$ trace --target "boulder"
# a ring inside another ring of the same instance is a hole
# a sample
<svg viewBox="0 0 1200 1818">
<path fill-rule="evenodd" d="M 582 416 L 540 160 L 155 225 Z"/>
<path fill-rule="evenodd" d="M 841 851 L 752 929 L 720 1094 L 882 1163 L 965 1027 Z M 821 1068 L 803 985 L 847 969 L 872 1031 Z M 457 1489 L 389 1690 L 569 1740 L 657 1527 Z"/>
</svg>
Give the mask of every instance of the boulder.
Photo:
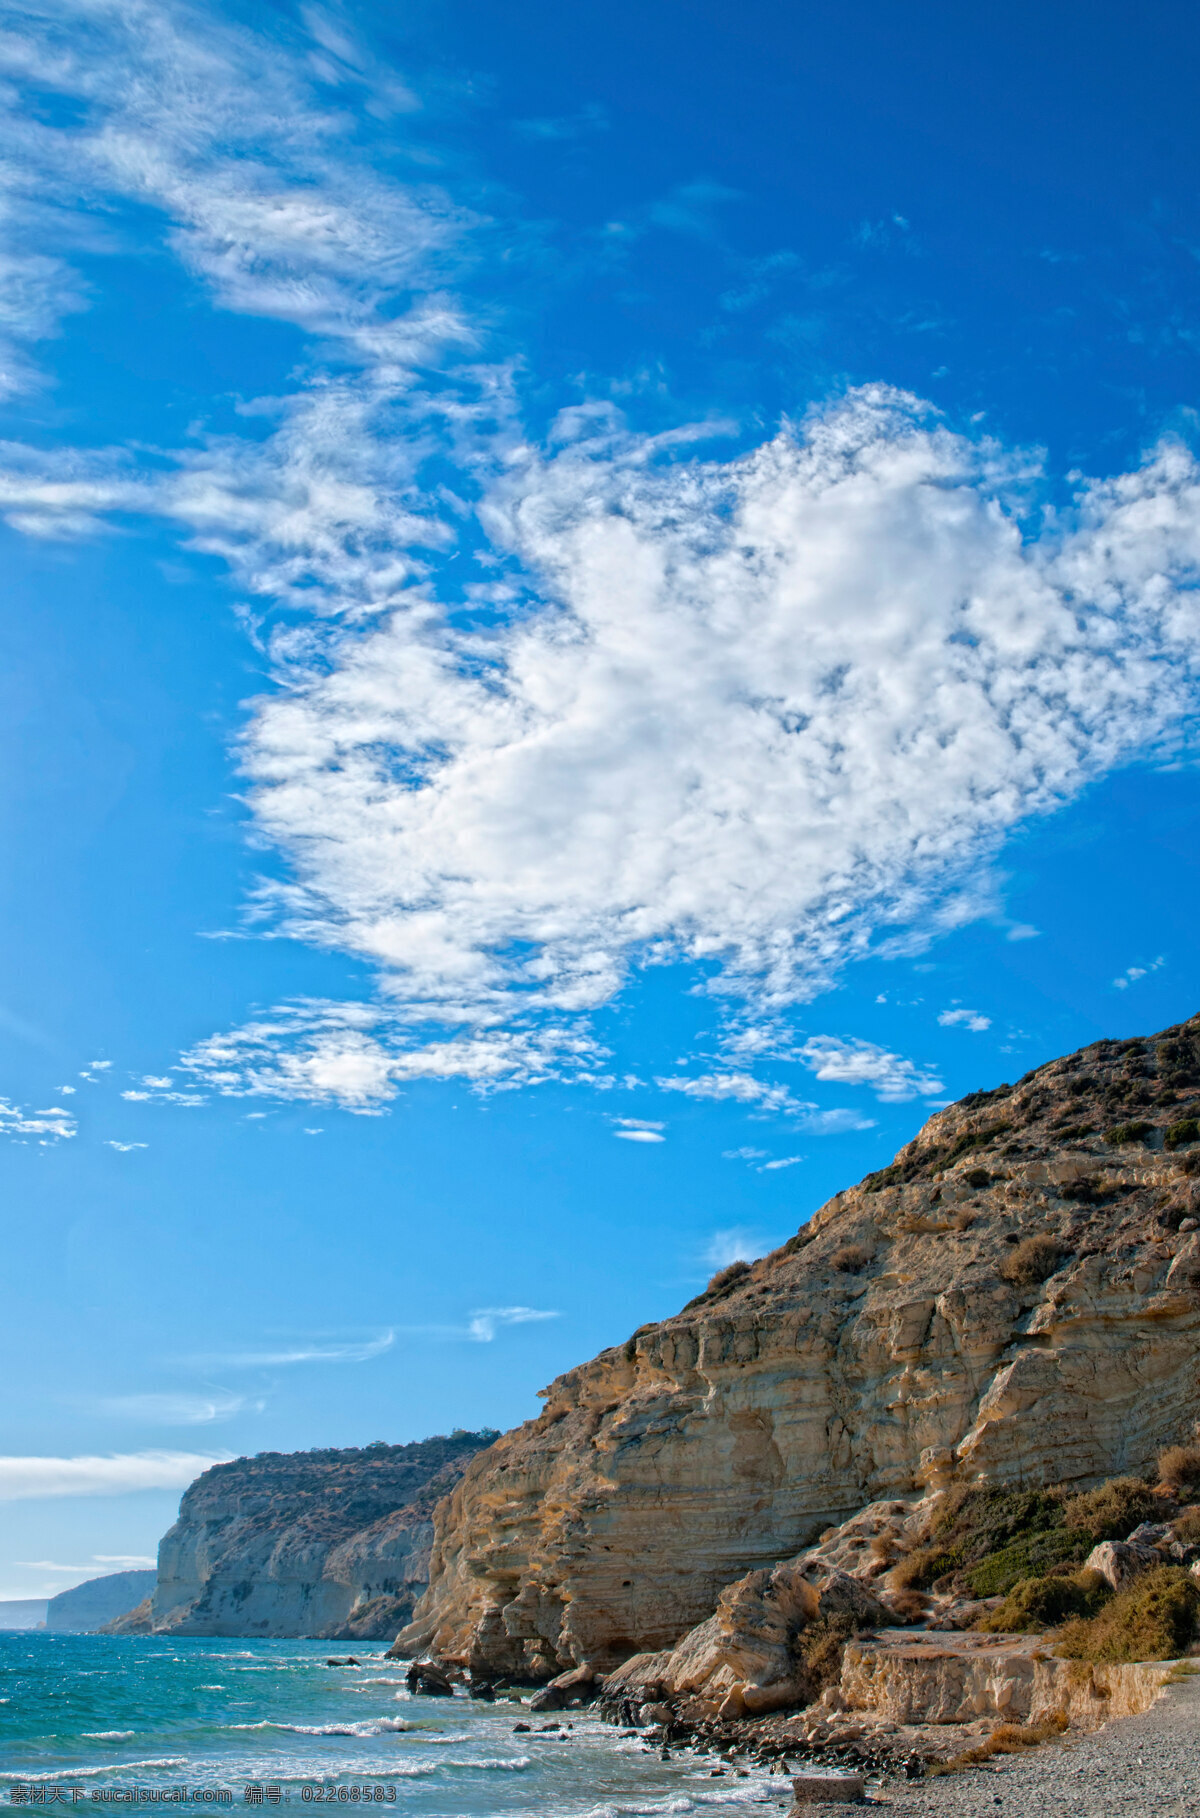
<svg viewBox="0 0 1200 1818">
<path fill-rule="evenodd" d="M 1115 1542 L 1107 1541 L 1095 1546 L 1084 1563 L 1084 1570 L 1093 1570 L 1100 1574 L 1113 1590 L 1121 1590 L 1144 1572 L 1163 1563 L 1163 1557 L 1156 1547 L 1132 1542 Z"/>
<path fill-rule="evenodd" d="M 453 1684 L 441 1667 L 429 1660 L 413 1662 L 406 1676 L 409 1690 L 415 1695 L 453 1697 Z"/>
<path fill-rule="evenodd" d="M 809 1805 L 824 1803 L 861 1803 L 865 1795 L 865 1779 L 863 1775 L 847 1774 L 806 1774 L 793 1777 L 792 1784 L 794 1799 L 793 1812 L 806 1812 Z"/>
<path fill-rule="evenodd" d="M 590 1696 L 594 1688 L 596 1677 L 594 1669 L 585 1664 L 558 1675 L 532 1696 L 529 1708 L 534 1712 L 545 1712 L 563 1709 L 570 1703 L 582 1697 Z"/>
<path fill-rule="evenodd" d="M 816 1585 L 819 1601 L 819 1616 L 824 1619 L 848 1619 L 861 1631 L 890 1625 L 892 1619 L 890 1611 L 862 1580 L 836 1568 L 820 1578 Z"/>
</svg>

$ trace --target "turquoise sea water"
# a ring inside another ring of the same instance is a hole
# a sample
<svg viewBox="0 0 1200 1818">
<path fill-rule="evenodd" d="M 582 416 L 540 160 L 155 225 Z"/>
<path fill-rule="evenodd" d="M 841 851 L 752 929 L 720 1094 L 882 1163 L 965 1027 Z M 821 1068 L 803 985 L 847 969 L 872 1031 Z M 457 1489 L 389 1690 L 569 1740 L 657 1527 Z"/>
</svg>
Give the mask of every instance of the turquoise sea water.
<svg viewBox="0 0 1200 1818">
<path fill-rule="evenodd" d="M 132 1802 L 150 1809 L 152 1792 L 187 1788 L 189 1806 L 258 1807 L 258 1787 L 268 1814 L 277 1788 L 280 1811 L 364 1803 L 411 1818 L 622 1818 L 626 1814 L 702 1814 L 715 1818 L 787 1806 L 788 1781 L 761 1773 L 713 1778 L 714 1760 L 683 1752 L 667 1763 L 584 1711 L 557 1717 L 572 1729 L 537 1733 L 539 1719 L 515 1703 L 410 1698 L 399 1664 L 359 1651 L 360 1670 L 328 1668 L 329 1642 L 205 1640 L 0 1633 L 0 1801 L 44 1803 L 53 1788 L 93 1812 Z M 534 1724 L 533 1735 L 513 1734 L 518 1720 Z M 143 1794 L 123 1801 L 120 1789 Z"/>
</svg>

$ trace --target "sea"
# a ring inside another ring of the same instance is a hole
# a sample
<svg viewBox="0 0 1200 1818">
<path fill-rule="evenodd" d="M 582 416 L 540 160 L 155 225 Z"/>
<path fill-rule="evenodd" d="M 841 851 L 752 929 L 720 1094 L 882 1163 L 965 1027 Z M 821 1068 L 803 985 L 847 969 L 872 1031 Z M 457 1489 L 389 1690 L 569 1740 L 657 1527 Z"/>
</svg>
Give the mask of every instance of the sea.
<svg viewBox="0 0 1200 1818">
<path fill-rule="evenodd" d="M 696 1813 L 721 1818 L 790 1805 L 790 1781 L 757 1769 L 743 1774 L 713 1757 L 677 1750 L 669 1759 L 583 1710 L 538 1717 L 514 1700 L 434 1699 L 409 1695 L 402 1667 L 369 1650 L 354 1653 L 360 1667 L 331 1667 L 329 1642 L 75 1635 L 25 1631 L 0 1634 L 0 1804 L 31 1806 L 240 1808 L 271 1809 L 363 1805 L 413 1818 L 622 1818 L 626 1815 Z"/>
</svg>

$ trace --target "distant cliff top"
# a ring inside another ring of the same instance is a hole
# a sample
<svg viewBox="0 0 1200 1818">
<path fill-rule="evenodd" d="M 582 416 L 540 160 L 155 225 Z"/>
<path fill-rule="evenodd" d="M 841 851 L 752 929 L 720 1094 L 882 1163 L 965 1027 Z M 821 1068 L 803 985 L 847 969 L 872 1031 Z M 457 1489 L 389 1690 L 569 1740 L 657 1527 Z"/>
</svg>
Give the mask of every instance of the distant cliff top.
<svg viewBox="0 0 1200 1818">
<path fill-rule="evenodd" d="M 294 1453 L 267 1452 L 215 1465 L 195 1480 L 182 1497 L 179 1520 L 186 1524 L 235 1518 L 261 1527 L 302 1529 L 313 1538 L 331 1539 L 360 1529 L 419 1499 L 424 1502 L 443 1475 L 452 1483 L 459 1474 L 454 1467 L 498 1438 L 495 1430 L 457 1431 L 408 1444 L 377 1443 L 357 1448 L 320 1448 Z"/>
</svg>

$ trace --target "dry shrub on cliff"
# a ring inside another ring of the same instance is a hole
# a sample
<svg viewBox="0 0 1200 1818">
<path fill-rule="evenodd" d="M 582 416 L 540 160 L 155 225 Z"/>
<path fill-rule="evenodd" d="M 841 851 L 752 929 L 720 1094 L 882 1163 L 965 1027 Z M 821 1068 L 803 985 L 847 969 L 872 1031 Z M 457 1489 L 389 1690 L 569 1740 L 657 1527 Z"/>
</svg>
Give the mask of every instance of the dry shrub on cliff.
<svg viewBox="0 0 1200 1818">
<path fill-rule="evenodd" d="M 1180 1491 L 1200 1485 L 1200 1444 L 1170 1446 L 1159 1455 L 1158 1466 L 1161 1481 L 1175 1491 Z"/>
<path fill-rule="evenodd" d="M 1200 1508 L 1193 1507 L 1182 1512 L 1172 1525 L 1175 1538 L 1185 1545 L 1194 1545 L 1200 1543 Z"/>
<path fill-rule="evenodd" d="M 1068 1497 L 1063 1506 L 1063 1517 L 1068 1527 L 1086 1534 L 1093 1543 L 1109 1540 L 1123 1540 L 1142 1522 L 1154 1520 L 1161 1514 L 1161 1506 L 1151 1487 L 1145 1480 L 1134 1477 L 1122 1477 L 1110 1480 L 1092 1490 Z"/>
<path fill-rule="evenodd" d="M 745 1260 L 736 1260 L 716 1272 L 710 1280 L 702 1293 L 696 1296 L 685 1305 L 684 1311 L 697 1307 L 719 1297 L 750 1274 L 750 1266 Z"/>
<path fill-rule="evenodd" d="M 1071 1618 L 1089 1618 L 1097 1614 L 1113 1593 L 1099 1572 L 1082 1570 L 1071 1574 L 1053 1572 L 1043 1577 L 1021 1580 L 1009 1592 L 1002 1606 L 981 1620 L 977 1626 L 984 1631 L 1002 1633 L 1029 1631 L 1038 1632 L 1057 1626 Z"/>
<path fill-rule="evenodd" d="M 1194 1637 L 1200 1610 L 1200 1587 L 1187 1571 L 1177 1566 L 1162 1566 L 1148 1571 L 1116 1596 L 1093 1618 L 1068 1623 L 1059 1636 L 1056 1651 L 1060 1657 L 1079 1660 L 1121 1662 L 1171 1659 L 1184 1653 Z"/>
<path fill-rule="evenodd" d="M 1023 1239 L 999 1263 L 999 1272 L 1004 1279 L 1015 1285 L 1027 1286 L 1039 1283 L 1055 1272 L 1066 1256 L 1063 1247 L 1053 1238 L 1046 1235 L 1038 1235 Z"/>
<path fill-rule="evenodd" d="M 860 1631 L 860 1627 L 851 1616 L 845 1614 L 826 1618 L 818 1617 L 801 1632 L 795 1644 L 795 1651 L 802 1663 L 805 1686 L 804 1702 L 811 1703 L 819 1699 L 824 1690 L 840 1681 L 845 1643 Z"/>
<path fill-rule="evenodd" d="M 865 1245 L 851 1243 L 839 1247 L 830 1255 L 830 1265 L 835 1271 L 846 1273 L 858 1273 L 873 1260 L 873 1251 Z"/>
<path fill-rule="evenodd" d="M 899 1589 L 886 1599 L 887 1605 L 896 1617 L 899 1624 L 906 1625 L 920 1621 L 924 1616 L 929 1606 L 929 1599 L 914 1589 Z"/>
</svg>

